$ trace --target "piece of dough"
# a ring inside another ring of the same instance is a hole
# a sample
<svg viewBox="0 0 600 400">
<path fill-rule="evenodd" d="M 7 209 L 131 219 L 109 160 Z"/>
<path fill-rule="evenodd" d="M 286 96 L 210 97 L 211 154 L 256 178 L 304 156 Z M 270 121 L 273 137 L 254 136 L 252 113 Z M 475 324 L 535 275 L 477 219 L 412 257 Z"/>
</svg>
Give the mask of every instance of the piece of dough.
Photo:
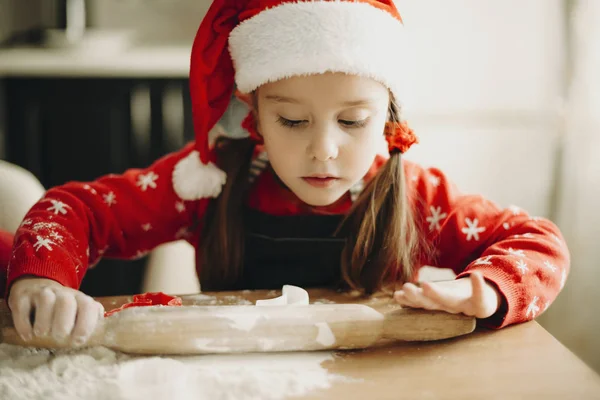
<svg viewBox="0 0 600 400">
<path fill-rule="evenodd" d="M 287 296 L 287 305 L 309 305 L 309 295 L 307 291 L 301 287 L 289 285 L 284 285 L 281 292 Z"/>
<path fill-rule="evenodd" d="M 260 300 L 256 300 L 256 306 L 270 306 L 293 305 L 309 305 L 309 297 L 308 292 L 304 289 L 300 287 L 291 285 L 284 285 L 282 289 L 282 295 L 278 297 L 270 299 Z"/>
</svg>

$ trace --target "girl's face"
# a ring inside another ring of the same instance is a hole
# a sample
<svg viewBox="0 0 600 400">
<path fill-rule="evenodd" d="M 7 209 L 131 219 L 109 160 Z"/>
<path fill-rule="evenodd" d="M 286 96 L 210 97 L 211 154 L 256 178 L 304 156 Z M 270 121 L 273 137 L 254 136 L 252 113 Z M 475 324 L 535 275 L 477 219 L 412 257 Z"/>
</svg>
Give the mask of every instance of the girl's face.
<svg viewBox="0 0 600 400">
<path fill-rule="evenodd" d="M 261 86 L 257 94 L 258 118 L 258 130 L 262 135 L 272 168 L 285 185 L 305 203 L 315 206 L 329 205 L 341 198 L 352 186 L 365 176 L 382 144 L 385 123 L 387 119 L 390 97 L 388 89 L 372 79 L 338 73 L 329 73 L 317 75 L 293 77 Z"/>
</svg>

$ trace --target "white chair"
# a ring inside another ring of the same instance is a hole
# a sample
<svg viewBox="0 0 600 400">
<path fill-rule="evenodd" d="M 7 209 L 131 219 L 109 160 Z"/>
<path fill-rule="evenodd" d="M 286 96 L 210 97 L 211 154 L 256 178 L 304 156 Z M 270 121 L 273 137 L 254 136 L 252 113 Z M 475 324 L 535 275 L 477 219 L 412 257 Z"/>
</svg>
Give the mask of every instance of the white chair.
<svg viewBox="0 0 600 400">
<path fill-rule="evenodd" d="M 2 160 L 0 160 L 0 229 L 10 232 L 16 232 L 24 217 L 29 210 L 45 193 L 45 189 L 32 173 L 18 166 Z"/>
</svg>

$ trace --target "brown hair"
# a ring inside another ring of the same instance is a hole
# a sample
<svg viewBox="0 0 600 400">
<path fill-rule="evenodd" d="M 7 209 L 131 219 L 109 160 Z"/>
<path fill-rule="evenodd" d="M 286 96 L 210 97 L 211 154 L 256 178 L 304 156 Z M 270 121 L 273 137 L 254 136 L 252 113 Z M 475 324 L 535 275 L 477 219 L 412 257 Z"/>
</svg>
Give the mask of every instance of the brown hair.
<svg viewBox="0 0 600 400">
<path fill-rule="evenodd" d="M 409 281 L 413 276 L 415 264 L 426 249 L 413 215 L 411 201 L 407 196 L 405 179 L 400 152 L 393 155 L 368 183 L 337 230 L 336 236 L 347 238 L 341 258 L 341 275 L 347 288 L 362 290 L 368 295 L 398 283 Z M 241 139 L 219 138 L 216 143 L 218 165 L 227 173 L 228 178 L 220 196 L 211 202 L 205 215 L 199 248 L 201 265 L 200 280 L 203 291 L 226 290 L 236 288 L 242 275 L 244 258 L 244 230 L 243 209 L 249 186 L 248 174 L 255 144 L 250 138 Z M 389 120 L 395 122 L 399 120 L 399 110 L 392 98 L 389 111 Z"/>
</svg>

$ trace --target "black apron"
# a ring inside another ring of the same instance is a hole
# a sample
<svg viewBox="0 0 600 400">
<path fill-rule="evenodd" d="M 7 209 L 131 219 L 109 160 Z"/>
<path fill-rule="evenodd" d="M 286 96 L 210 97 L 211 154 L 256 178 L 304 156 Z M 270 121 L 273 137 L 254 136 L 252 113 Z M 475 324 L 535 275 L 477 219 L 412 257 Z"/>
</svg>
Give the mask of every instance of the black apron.
<svg viewBox="0 0 600 400">
<path fill-rule="evenodd" d="M 344 215 L 273 216 L 247 208 L 244 215 L 245 233 L 244 267 L 241 286 L 245 289 L 255 290 L 262 289 L 279 289 L 286 284 L 304 287 L 334 287 L 340 283 L 340 263 L 342 250 L 345 244 L 345 239 L 332 237 Z"/>
</svg>

